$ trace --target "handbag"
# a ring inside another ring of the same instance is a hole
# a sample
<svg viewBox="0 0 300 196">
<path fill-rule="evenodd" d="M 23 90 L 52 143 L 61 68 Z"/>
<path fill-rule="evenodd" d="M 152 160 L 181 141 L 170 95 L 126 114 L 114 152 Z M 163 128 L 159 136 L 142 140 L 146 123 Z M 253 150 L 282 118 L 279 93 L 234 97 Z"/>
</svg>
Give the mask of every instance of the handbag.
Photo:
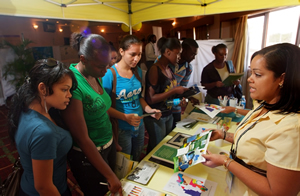
<svg viewBox="0 0 300 196">
<path fill-rule="evenodd" d="M 240 101 L 243 95 L 242 88 L 241 84 L 237 85 L 234 85 L 233 90 L 233 96 L 238 99 L 238 103 Z"/>
<path fill-rule="evenodd" d="M 114 68 L 110 68 L 111 72 L 112 70 L 113 78 L 113 86 L 111 94 L 111 99 L 112 103 L 111 107 L 115 109 L 116 107 L 116 84 L 117 82 L 115 69 Z M 112 130 L 114 134 L 117 134 L 118 132 L 118 119 L 111 117 L 110 116 L 110 120 L 112 125 Z M 114 136 L 118 137 L 118 135 L 116 135 Z M 117 138 L 115 138 L 116 140 L 117 142 Z"/>
<path fill-rule="evenodd" d="M 19 195 L 20 186 L 21 178 L 23 171 L 23 169 L 20 160 L 20 158 L 19 155 L 11 169 L 14 170 L 8 175 L 7 179 L 4 180 L 2 185 L 1 186 L 1 196 L 14 196 Z"/>
</svg>

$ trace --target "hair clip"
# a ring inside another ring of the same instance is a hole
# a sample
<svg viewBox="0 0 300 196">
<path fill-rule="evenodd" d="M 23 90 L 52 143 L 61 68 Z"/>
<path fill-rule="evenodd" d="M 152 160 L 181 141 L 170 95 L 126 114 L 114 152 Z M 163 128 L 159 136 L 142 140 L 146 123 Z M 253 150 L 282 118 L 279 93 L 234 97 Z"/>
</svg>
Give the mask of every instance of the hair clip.
<svg viewBox="0 0 300 196">
<path fill-rule="evenodd" d="M 28 85 L 29 84 L 31 80 L 32 79 L 28 76 L 25 77 L 25 81 Z"/>
</svg>

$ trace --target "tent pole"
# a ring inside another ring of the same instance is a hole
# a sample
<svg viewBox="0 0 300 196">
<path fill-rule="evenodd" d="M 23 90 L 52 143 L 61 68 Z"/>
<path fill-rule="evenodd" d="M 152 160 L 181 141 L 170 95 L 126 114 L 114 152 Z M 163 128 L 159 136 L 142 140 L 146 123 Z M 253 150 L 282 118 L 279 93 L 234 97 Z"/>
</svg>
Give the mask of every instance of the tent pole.
<svg viewBox="0 0 300 196">
<path fill-rule="evenodd" d="M 132 14 L 129 14 L 129 23 L 130 35 L 132 35 L 132 22 L 131 17 L 132 19 Z"/>
<path fill-rule="evenodd" d="M 130 35 L 132 35 L 132 13 L 131 6 L 132 0 L 127 0 L 128 4 L 128 9 L 129 23 Z"/>
</svg>

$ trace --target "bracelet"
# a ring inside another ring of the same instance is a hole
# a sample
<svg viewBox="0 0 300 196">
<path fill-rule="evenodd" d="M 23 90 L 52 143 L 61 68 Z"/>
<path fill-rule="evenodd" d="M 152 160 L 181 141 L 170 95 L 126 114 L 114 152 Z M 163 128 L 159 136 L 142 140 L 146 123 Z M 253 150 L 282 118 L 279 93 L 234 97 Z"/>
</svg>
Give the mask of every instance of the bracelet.
<svg viewBox="0 0 300 196">
<path fill-rule="evenodd" d="M 227 131 L 223 130 L 224 134 L 223 140 L 225 140 L 226 136 L 226 132 Z"/>
<path fill-rule="evenodd" d="M 224 160 L 224 161 L 223 165 L 226 170 L 226 164 L 228 160 L 229 159 L 231 159 L 227 156 Z"/>
<path fill-rule="evenodd" d="M 226 167 L 227 169 L 229 165 L 232 161 L 233 161 L 235 160 L 231 159 L 227 162 Z"/>
</svg>

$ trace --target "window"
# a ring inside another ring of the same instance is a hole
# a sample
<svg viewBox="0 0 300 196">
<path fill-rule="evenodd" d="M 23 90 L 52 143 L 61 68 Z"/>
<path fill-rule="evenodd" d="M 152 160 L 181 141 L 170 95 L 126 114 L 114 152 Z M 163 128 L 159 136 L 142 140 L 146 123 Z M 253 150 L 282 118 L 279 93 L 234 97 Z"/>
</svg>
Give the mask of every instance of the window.
<svg viewBox="0 0 300 196">
<path fill-rule="evenodd" d="M 266 46 L 274 45 L 274 44 L 287 42 L 288 43 L 295 44 L 300 43 L 300 34 L 299 30 L 300 6 L 293 7 L 274 11 L 264 13 L 258 16 L 249 17 L 248 21 L 248 38 L 249 44 L 248 55 L 249 59 L 247 61 L 249 67 L 250 63 L 250 59 L 253 53 L 257 51 Z"/>
<path fill-rule="evenodd" d="M 267 34 L 266 46 L 275 45 L 273 44 L 282 43 L 287 43 L 296 44 L 296 38 L 299 20 L 300 10 L 300 6 L 295 7 L 276 11 L 272 12 L 270 12 L 269 16 L 269 20 Z"/>
<path fill-rule="evenodd" d="M 250 63 L 250 59 L 253 53 L 256 51 L 260 50 L 262 47 L 263 36 L 264 26 L 264 16 L 258 16 L 260 17 L 256 17 L 249 19 L 248 20 L 248 26 L 249 44 L 249 65 Z"/>
</svg>

